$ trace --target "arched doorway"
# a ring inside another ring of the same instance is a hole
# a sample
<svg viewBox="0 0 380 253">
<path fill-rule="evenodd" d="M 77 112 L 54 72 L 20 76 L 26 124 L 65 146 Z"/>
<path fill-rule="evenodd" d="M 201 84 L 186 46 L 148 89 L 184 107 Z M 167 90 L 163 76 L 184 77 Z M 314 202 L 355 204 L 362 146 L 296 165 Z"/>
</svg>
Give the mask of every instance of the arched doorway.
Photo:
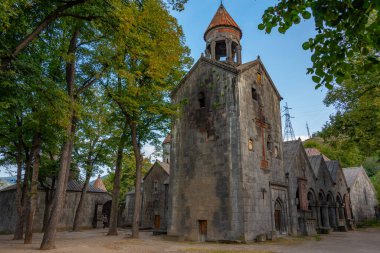
<svg viewBox="0 0 380 253">
<path fill-rule="evenodd" d="M 274 213 L 275 229 L 276 230 L 278 234 L 286 234 L 287 229 L 286 228 L 286 217 L 285 208 L 283 202 L 280 198 L 276 198 L 278 199 L 275 201 L 274 209 Z"/>
<path fill-rule="evenodd" d="M 107 218 L 108 223 L 107 226 L 109 225 L 111 212 L 112 202 L 112 200 L 110 200 L 105 203 L 104 204 L 102 210 L 102 216 L 104 216 L 104 214 Z"/>
</svg>

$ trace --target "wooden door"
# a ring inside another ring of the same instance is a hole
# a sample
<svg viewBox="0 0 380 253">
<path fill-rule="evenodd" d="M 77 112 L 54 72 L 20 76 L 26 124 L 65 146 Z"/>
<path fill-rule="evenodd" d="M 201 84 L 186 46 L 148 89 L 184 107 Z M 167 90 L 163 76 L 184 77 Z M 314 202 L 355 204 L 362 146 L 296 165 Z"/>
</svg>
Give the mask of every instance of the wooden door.
<svg viewBox="0 0 380 253">
<path fill-rule="evenodd" d="M 154 227 L 155 229 L 159 229 L 160 227 L 160 215 L 155 215 L 154 222 Z"/>
<path fill-rule="evenodd" d="M 277 231 L 281 232 L 281 210 L 275 210 L 274 214 L 275 218 L 275 227 Z"/>
<path fill-rule="evenodd" d="M 207 220 L 199 220 L 199 237 L 201 242 L 205 242 L 207 239 Z"/>
</svg>

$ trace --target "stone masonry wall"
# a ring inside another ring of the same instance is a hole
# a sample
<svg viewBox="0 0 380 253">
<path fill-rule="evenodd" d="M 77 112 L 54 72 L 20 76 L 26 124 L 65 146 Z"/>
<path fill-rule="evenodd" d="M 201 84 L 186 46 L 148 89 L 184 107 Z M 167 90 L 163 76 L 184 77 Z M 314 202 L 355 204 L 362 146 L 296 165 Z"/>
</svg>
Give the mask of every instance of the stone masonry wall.
<svg viewBox="0 0 380 253">
<path fill-rule="evenodd" d="M 244 218 L 245 240 L 250 241 L 254 240 L 257 235 L 262 234 L 268 234 L 274 230 L 273 215 L 273 211 L 274 203 L 279 196 L 282 200 L 287 206 L 286 191 L 286 187 L 279 191 L 279 187 L 272 188 L 269 183 L 275 183 L 285 186 L 285 175 L 282 164 L 282 138 L 281 133 L 280 98 L 271 85 L 270 80 L 261 66 L 257 64 L 248 70 L 244 71 L 239 78 L 239 113 L 240 131 L 241 161 L 242 179 L 243 183 L 241 196 L 244 204 Z M 268 164 L 268 168 L 261 168 L 261 161 L 263 158 L 263 147 Z M 258 125 L 257 120 L 263 120 L 267 125 L 262 134 L 262 128 Z M 250 151 L 249 142 L 253 139 L 253 149 Z M 261 81 L 256 80 L 259 72 L 261 76 Z M 253 91 L 257 92 L 254 99 Z"/>
<path fill-rule="evenodd" d="M 167 210 L 165 208 L 165 187 L 164 182 L 168 179 L 169 175 L 156 163 L 155 163 L 147 176 L 145 177 L 143 186 L 144 190 L 143 199 L 143 205 L 141 217 L 141 227 L 146 228 L 153 228 L 154 226 L 155 216 L 158 215 L 160 216 L 160 229 L 166 229 L 167 223 L 165 218 Z M 157 188 L 155 191 L 154 186 L 156 180 L 157 182 Z"/>
<path fill-rule="evenodd" d="M 13 190 L 10 191 L 0 192 L 0 232 L 14 232 L 17 213 L 15 207 L 16 192 Z M 95 204 L 103 204 L 112 198 L 108 193 L 88 193 L 85 200 L 82 218 L 80 220 L 80 228 L 91 228 L 94 216 L 95 208 Z M 58 230 L 68 230 L 72 228 L 76 209 L 80 196 L 80 192 L 67 192 L 66 197 L 58 227 Z M 43 225 L 43 220 L 45 205 L 45 194 L 43 191 L 39 191 L 34 223 L 33 230 L 36 232 L 41 232 Z"/>
<path fill-rule="evenodd" d="M 377 205 L 377 201 L 375 193 L 371 184 L 366 175 L 363 175 L 363 172 L 360 173 L 354 184 L 351 189 L 350 193 L 352 206 L 352 210 L 355 221 L 359 223 L 365 220 L 370 219 L 375 219 L 375 206 Z"/>
<path fill-rule="evenodd" d="M 235 73 L 222 65 L 212 63 L 202 57 L 174 96 L 174 103 L 185 103 L 180 116 L 174 123 L 172 132 L 171 155 L 171 170 L 169 194 L 169 202 L 170 218 L 168 230 L 169 235 L 178 235 L 190 240 L 199 240 L 199 220 L 207 221 L 207 240 L 235 240 L 242 239 L 242 219 L 239 186 L 241 178 L 239 170 L 239 140 L 237 106 L 237 86 Z M 202 109 L 199 102 L 200 94 L 204 94 L 205 104 Z"/>
</svg>

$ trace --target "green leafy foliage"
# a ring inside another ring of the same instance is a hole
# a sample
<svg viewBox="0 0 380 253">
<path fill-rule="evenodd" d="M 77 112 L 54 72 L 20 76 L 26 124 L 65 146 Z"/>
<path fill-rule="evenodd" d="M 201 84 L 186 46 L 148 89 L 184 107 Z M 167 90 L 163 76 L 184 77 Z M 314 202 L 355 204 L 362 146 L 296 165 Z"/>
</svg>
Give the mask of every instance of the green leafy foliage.
<svg viewBox="0 0 380 253">
<path fill-rule="evenodd" d="M 325 141 L 319 137 L 314 137 L 314 138 L 307 140 L 303 143 L 306 148 L 315 148 L 332 160 L 338 160 L 342 167 L 349 167 L 360 166 L 364 159 L 359 150 L 357 146 L 353 145 L 348 141 L 344 139 L 334 138 L 336 139 L 330 139 Z"/>
<path fill-rule="evenodd" d="M 380 171 L 378 171 L 375 176 L 372 177 L 371 180 L 374 187 L 377 193 L 377 199 L 379 204 L 380 202 Z"/>
<path fill-rule="evenodd" d="M 284 33 L 295 24 L 299 24 L 302 19 L 307 19 L 314 18 L 315 26 L 317 33 L 315 37 L 310 39 L 302 45 L 304 50 L 310 50 L 312 54 L 311 60 L 313 64 L 312 68 L 308 69 L 308 74 L 314 74 L 319 78 L 313 78 L 317 88 L 324 86 L 330 89 L 334 83 L 340 84 L 351 76 L 354 71 L 359 74 L 367 74 L 379 68 L 380 62 L 380 57 L 379 53 L 380 49 L 380 2 L 372 0 L 354 1 L 320 0 L 307 0 L 303 1 L 279 1 L 277 5 L 268 8 L 264 13 L 262 17 L 262 23 L 257 27 L 269 34 L 275 26 L 280 33 Z"/>
<path fill-rule="evenodd" d="M 134 187 L 136 175 L 136 165 L 134 157 L 132 152 L 126 152 L 126 153 L 123 159 L 123 165 L 121 174 L 120 191 L 120 203 L 125 203 L 125 197 L 127 193 L 134 190 Z M 105 185 L 108 192 L 113 192 L 113 186 L 114 178 L 115 174 L 111 168 L 106 176 L 103 181 Z M 143 178 L 152 165 L 148 159 L 144 159 L 142 165 L 142 172 Z"/>
<path fill-rule="evenodd" d="M 323 135 L 328 138 L 334 136 L 340 136 L 348 139 L 359 147 L 364 156 L 380 156 L 380 74 L 380 69 L 364 75 L 355 75 L 341 84 L 334 86 L 328 93 L 324 101 L 325 105 L 333 105 L 338 111 L 335 115 L 330 117 L 330 121 L 325 125 L 322 131 Z"/>
</svg>

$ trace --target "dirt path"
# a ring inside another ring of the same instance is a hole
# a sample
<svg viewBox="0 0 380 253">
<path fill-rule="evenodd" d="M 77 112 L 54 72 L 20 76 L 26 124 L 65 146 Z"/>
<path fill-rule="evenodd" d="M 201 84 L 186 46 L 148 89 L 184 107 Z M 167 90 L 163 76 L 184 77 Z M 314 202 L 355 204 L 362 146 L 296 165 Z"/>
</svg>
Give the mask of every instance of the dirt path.
<svg viewBox="0 0 380 253">
<path fill-rule="evenodd" d="M 156 236 L 152 236 L 150 232 L 141 232 L 141 240 L 130 239 L 130 230 L 121 230 L 118 236 L 106 236 L 106 230 L 97 229 L 83 232 L 58 232 L 57 249 L 48 252 L 61 253 L 149 253 L 159 253 L 164 252 L 177 253 L 196 253 L 200 252 L 211 253 L 238 253 L 242 252 L 255 253 L 268 253 L 272 252 L 281 253 L 302 253 L 306 252 L 323 253 L 335 252 L 348 253 L 380 253 L 380 229 L 371 229 L 356 231 L 345 233 L 333 233 L 330 235 L 322 235 L 320 241 L 316 241 L 315 237 L 299 238 L 286 238 L 275 242 L 244 244 L 225 244 L 209 243 L 179 242 L 167 240 L 165 237 Z M 0 235 L 0 253 L 36 253 L 43 234 L 35 234 L 33 245 L 25 245 L 21 242 L 11 240 L 12 235 Z"/>
</svg>

